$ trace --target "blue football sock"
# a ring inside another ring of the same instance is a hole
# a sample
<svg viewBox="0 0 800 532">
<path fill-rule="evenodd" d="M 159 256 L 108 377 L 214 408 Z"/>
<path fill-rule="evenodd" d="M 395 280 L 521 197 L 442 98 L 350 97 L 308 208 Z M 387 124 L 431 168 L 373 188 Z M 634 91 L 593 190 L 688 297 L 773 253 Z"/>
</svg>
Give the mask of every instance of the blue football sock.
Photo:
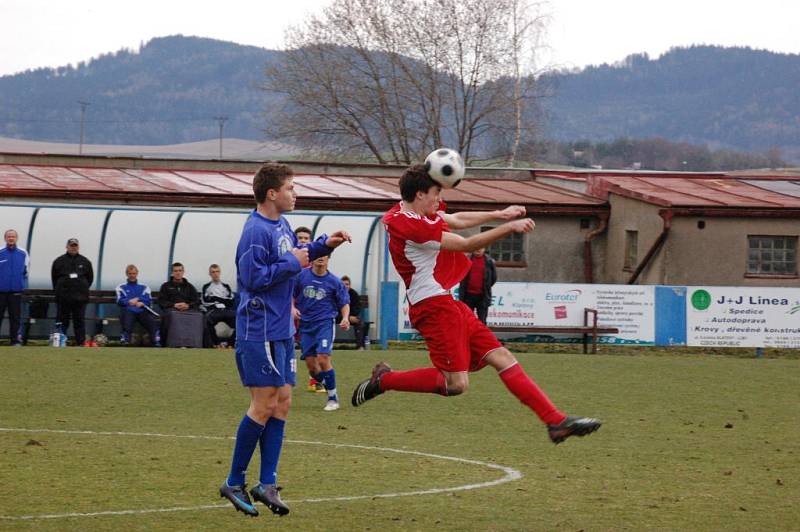
<svg viewBox="0 0 800 532">
<path fill-rule="evenodd" d="M 325 387 L 328 392 L 329 399 L 336 399 L 336 381 L 335 372 L 333 368 L 323 373 L 325 376 L 325 382 L 324 380 Z"/>
<path fill-rule="evenodd" d="M 260 480 L 261 484 L 266 485 L 275 485 L 277 481 L 277 469 L 284 437 L 285 421 L 274 417 L 270 417 L 260 438 L 261 459 Z"/>
<path fill-rule="evenodd" d="M 231 470 L 227 480 L 228 486 L 243 486 L 245 483 L 245 474 L 251 458 L 253 454 L 265 427 L 252 420 L 249 416 L 245 415 L 239 425 L 236 436 L 236 440 L 232 460 Z"/>
</svg>

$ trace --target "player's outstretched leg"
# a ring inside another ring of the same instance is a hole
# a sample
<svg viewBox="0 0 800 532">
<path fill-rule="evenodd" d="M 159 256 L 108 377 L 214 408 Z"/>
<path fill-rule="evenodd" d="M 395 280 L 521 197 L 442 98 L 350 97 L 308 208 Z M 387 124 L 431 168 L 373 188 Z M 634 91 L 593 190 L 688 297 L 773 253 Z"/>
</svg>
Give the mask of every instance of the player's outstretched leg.
<svg viewBox="0 0 800 532">
<path fill-rule="evenodd" d="M 272 512 L 274 514 L 281 516 L 287 515 L 290 511 L 289 507 L 280 499 L 279 491 L 283 488 L 270 485 L 259 484 L 249 491 L 254 500 L 261 502 L 267 506 Z"/>
<path fill-rule="evenodd" d="M 570 436 L 584 436 L 597 430 L 601 427 L 602 423 L 597 419 L 574 416 L 567 416 L 560 424 L 547 426 L 548 434 L 553 443 L 558 444 L 562 442 Z"/>
<path fill-rule="evenodd" d="M 488 363 L 498 369 L 498 375 L 509 391 L 536 414 L 546 424 L 549 437 L 553 443 L 558 444 L 572 436 L 584 436 L 598 430 L 602 423 L 597 419 L 574 416 L 569 416 L 558 410 L 545 393 L 525 372 L 508 350 L 501 348 L 491 353 L 486 359 Z"/>
<path fill-rule="evenodd" d="M 371 377 L 358 384 L 353 393 L 351 400 L 352 405 L 356 407 L 384 392 L 380 389 L 380 380 L 383 375 L 391 371 L 391 367 L 386 362 L 379 362 L 373 369 Z"/>
<path fill-rule="evenodd" d="M 248 495 L 244 485 L 240 486 L 228 486 L 227 482 L 221 486 L 219 491 L 222 498 L 226 498 L 233 504 L 237 511 L 241 511 L 247 515 L 254 517 L 258 516 L 259 514 Z"/>
</svg>

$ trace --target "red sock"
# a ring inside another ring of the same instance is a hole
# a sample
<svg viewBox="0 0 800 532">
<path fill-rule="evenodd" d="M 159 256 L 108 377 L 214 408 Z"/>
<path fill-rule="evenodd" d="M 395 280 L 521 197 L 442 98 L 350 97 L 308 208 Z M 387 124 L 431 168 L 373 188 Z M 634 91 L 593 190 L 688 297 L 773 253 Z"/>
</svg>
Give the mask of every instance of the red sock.
<svg viewBox="0 0 800 532">
<path fill-rule="evenodd" d="M 381 390 L 386 391 L 390 390 L 412 392 L 433 393 L 447 396 L 446 380 L 441 371 L 436 368 L 419 368 L 406 371 L 392 371 L 385 374 L 381 377 L 380 382 Z"/>
<path fill-rule="evenodd" d="M 519 364 L 515 363 L 514 365 L 499 372 L 498 375 L 510 392 L 524 404 L 534 411 L 543 422 L 549 425 L 555 425 L 560 423 L 567 417 L 557 409 L 547 396 L 525 372 Z"/>
</svg>

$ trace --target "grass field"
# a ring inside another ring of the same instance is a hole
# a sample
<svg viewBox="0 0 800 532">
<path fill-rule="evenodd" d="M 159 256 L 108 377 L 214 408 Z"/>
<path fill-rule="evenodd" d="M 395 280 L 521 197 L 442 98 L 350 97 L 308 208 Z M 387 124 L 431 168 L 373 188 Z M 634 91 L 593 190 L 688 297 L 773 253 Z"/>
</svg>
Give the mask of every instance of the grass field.
<svg viewBox="0 0 800 532">
<path fill-rule="evenodd" d="M 279 519 L 265 510 L 254 520 L 237 513 L 218 498 L 217 489 L 227 474 L 234 431 L 247 403 L 230 351 L 102 348 L 98 349 L 29 347 L 20 349 L 0 348 L 0 529 L 5 530 L 339 530 L 799 530 L 800 521 L 800 360 L 687 355 L 663 356 L 616 354 L 607 346 L 600 355 L 525 353 L 519 360 L 561 408 L 571 413 L 600 417 L 605 423 L 598 433 L 554 447 L 537 419 L 508 394 L 491 369 L 473 375 L 470 392 L 455 398 L 390 392 L 356 409 L 349 406 L 350 392 L 380 358 L 401 369 L 428 364 L 423 351 L 340 351 L 334 356 L 343 408 L 335 413 L 322 412 L 324 397 L 297 387 L 278 479 L 292 514 Z M 258 456 L 250 466 L 250 482 L 257 478 Z"/>
</svg>

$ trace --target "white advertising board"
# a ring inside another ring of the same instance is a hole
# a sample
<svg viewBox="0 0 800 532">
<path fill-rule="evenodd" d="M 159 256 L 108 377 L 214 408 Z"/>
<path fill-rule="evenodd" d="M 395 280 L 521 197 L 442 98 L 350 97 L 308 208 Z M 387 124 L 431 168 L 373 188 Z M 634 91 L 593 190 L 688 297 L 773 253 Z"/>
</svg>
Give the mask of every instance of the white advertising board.
<svg viewBox="0 0 800 532">
<path fill-rule="evenodd" d="M 687 346 L 758 347 L 800 348 L 800 289 L 764 287 L 727 287 L 696 286 L 687 288 Z"/>
<path fill-rule="evenodd" d="M 654 286 L 575 284 L 526 283 L 516 282 L 498 282 L 493 288 L 493 304 L 489 309 L 487 322 L 489 326 L 574 325 L 583 325 L 585 307 L 598 310 L 598 322 L 601 326 L 616 327 L 621 331 L 616 335 L 604 336 L 599 339 L 604 343 L 653 345 L 655 338 Z M 408 320 L 408 308 L 404 295 L 404 289 L 401 285 L 399 333 L 406 338 L 413 338 L 415 333 Z"/>
</svg>

